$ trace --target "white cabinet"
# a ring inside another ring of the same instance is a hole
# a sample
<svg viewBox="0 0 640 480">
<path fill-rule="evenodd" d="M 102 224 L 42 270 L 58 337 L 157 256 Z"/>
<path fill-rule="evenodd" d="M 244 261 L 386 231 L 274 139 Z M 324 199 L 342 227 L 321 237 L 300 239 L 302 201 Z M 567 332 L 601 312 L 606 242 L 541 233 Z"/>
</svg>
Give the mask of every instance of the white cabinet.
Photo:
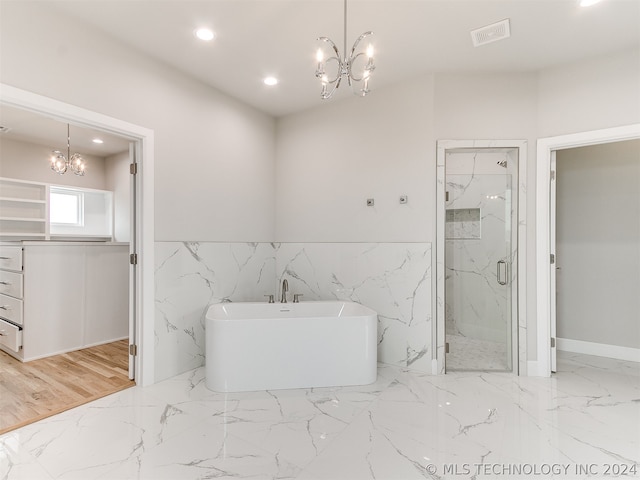
<svg viewBox="0 0 640 480">
<path fill-rule="evenodd" d="M 11 280 L 11 288 L 17 289 L 19 276 L 20 299 L 5 292 L 0 293 L 0 348 L 24 362 L 128 337 L 129 315 L 129 246 L 125 244 L 108 244 L 88 242 L 23 242 L 23 255 L 24 273 L 12 272 L 0 270 L 0 279 L 7 278 Z"/>
<path fill-rule="evenodd" d="M 18 327 L 10 323 L 0 319 L 0 346 L 5 348 L 12 352 L 18 352 L 22 343 L 22 330 Z"/>
<path fill-rule="evenodd" d="M 6 240 L 43 239 L 48 238 L 48 216 L 47 185 L 43 184 L 12 179 L 0 178 L 0 237 Z"/>
<path fill-rule="evenodd" d="M 20 356 L 23 336 L 22 328 L 23 318 L 23 251 L 21 246 L 11 245 L 0 245 L 0 348 L 14 356 Z"/>
</svg>

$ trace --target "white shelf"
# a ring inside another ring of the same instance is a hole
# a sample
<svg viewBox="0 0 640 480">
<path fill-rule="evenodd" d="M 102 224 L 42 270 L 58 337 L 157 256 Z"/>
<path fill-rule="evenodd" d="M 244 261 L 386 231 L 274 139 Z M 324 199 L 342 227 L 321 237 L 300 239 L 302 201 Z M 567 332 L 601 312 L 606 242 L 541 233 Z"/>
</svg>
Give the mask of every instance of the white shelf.
<svg viewBox="0 0 640 480">
<path fill-rule="evenodd" d="M 0 222 L 2 226 L 0 233 L 0 238 L 25 239 L 48 239 L 48 188 L 46 184 L 7 178 L 0 178 Z"/>
<path fill-rule="evenodd" d="M 46 222 L 46 219 L 42 218 L 19 217 L 18 217 L 0 217 L 0 221 L 22 222 L 31 222 L 42 223 Z"/>
<path fill-rule="evenodd" d="M 0 196 L 0 201 L 10 202 L 17 203 L 40 204 L 44 205 L 45 204 L 47 203 L 46 200 L 40 200 L 28 199 L 16 197 L 4 197 Z"/>
</svg>

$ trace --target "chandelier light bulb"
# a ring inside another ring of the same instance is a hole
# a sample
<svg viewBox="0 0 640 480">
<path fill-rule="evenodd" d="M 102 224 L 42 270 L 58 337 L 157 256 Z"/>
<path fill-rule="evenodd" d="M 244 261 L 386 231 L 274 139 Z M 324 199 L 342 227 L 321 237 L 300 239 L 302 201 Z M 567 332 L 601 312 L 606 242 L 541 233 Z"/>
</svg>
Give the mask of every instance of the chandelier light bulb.
<svg viewBox="0 0 640 480">
<path fill-rule="evenodd" d="M 316 53 L 316 59 L 319 64 L 323 62 L 324 56 L 322 51 L 323 50 L 319 48 Z"/>
<path fill-rule="evenodd" d="M 372 44 L 369 44 L 367 48 L 366 53 L 367 57 L 370 59 L 373 57 L 374 53 L 374 48 Z"/>
</svg>

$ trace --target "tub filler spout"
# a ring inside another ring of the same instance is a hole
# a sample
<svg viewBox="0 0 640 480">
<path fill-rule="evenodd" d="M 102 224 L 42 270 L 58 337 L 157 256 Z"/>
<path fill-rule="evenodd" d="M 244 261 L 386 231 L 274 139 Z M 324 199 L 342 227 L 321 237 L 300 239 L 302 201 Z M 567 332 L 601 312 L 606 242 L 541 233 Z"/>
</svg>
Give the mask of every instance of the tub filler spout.
<svg viewBox="0 0 640 480">
<path fill-rule="evenodd" d="M 281 303 L 287 303 L 287 299 L 286 295 L 288 291 L 288 283 L 287 279 L 284 279 L 282 283 Z"/>
</svg>

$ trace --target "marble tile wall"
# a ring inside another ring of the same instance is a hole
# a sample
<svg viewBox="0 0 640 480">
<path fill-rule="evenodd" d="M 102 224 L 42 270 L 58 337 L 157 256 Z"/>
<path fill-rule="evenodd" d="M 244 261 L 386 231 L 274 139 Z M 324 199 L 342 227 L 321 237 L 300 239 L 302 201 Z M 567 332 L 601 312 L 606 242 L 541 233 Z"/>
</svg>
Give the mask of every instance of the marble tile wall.
<svg viewBox="0 0 640 480">
<path fill-rule="evenodd" d="M 380 362 L 431 372 L 432 341 L 431 286 L 431 243 L 288 243 L 278 245 L 276 268 L 278 282 L 287 277 L 291 293 L 303 293 L 303 300 L 349 300 L 364 304 L 378 312 L 378 358 Z"/>
<path fill-rule="evenodd" d="M 210 304 L 227 300 L 236 301 L 262 301 L 263 295 L 273 293 L 275 270 L 275 248 L 270 243 L 157 242 L 155 250 L 156 263 L 155 272 L 155 374 L 156 382 L 171 377 L 204 364 L 205 340 L 205 313 Z"/>
<path fill-rule="evenodd" d="M 505 221 L 511 218 L 511 204 L 509 200 L 510 178 L 506 175 L 485 175 L 448 175 L 446 185 L 451 199 L 446 203 L 447 212 L 473 210 L 480 212 L 478 222 L 446 220 L 448 228 L 452 223 L 476 225 L 474 229 L 450 228 L 453 234 L 446 239 L 446 292 L 445 296 L 447 333 L 472 337 L 478 339 L 502 343 L 508 342 L 511 337 L 510 285 L 499 285 L 497 275 L 497 262 L 503 260 L 511 264 L 511 225 Z M 505 270 L 503 280 L 507 281 Z"/>
<path fill-rule="evenodd" d="M 379 312 L 379 336 L 378 361 L 430 372 L 432 351 L 431 278 L 431 243 L 392 243 L 384 244 L 362 243 L 272 243 L 156 242 L 155 301 L 156 305 L 155 336 L 156 381 L 160 381 L 204 364 L 205 340 L 205 316 L 208 305 L 225 300 L 238 301 L 264 301 L 263 295 L 280 293 L 281 279 L 288 278 L 291 299 L 294 292 L 303 294 L 302 300 L 355 300 Z"/>
</svg>

